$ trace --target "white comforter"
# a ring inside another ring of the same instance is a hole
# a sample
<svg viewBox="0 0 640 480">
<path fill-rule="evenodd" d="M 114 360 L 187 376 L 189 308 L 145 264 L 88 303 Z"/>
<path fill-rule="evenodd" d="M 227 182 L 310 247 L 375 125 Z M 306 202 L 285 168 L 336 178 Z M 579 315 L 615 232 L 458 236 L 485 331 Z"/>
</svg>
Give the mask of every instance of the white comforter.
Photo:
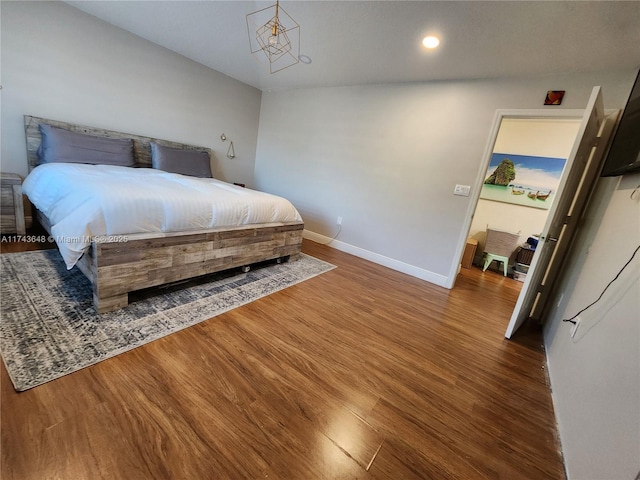
<svg viewBox="0 0 640 480">
<path fill-rule="evenodd" d="M 216 227 L 277 222 L 301 221 L 301 216 L 290 202 L 278 196 L 246 189 L 217 180 L 183 176 L 149 168 L 133 168 L 114 166 L 55 163 L 38 166 L 28 175 L 23 184 L 23 191 L 34 205 L 49 218 L 52 226 L 51 232 L 69 269 L 73 267 L 89 246 L 92 236 L 108 236 L 152 232 L 189 231 Z"/>
</svg>

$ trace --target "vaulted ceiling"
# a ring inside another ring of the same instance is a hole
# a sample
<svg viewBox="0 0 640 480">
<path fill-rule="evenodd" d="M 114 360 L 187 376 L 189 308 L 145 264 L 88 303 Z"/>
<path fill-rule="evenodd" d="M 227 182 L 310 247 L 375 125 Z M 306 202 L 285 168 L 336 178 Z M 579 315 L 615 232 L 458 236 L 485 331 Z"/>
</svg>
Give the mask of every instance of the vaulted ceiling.
<svg viewBox="0 0 640 480">
<path fill-rule="evenodd" d="M 312 63 L 300 63 L 272 75 L 250 54 L 246 15 L 276 2 L 232 1 L 112 1 L 67 1 L 70 5 L 236 79 L 263 90 L 332 86 L 544 75 L 614 69 L 631 69 L 640 67 L 640 1 L 492 1 L 281 1 L 280 5 L 300 26 L 300 54 L 309 58 Z M 436 50 L 426 50 L 420 42 L 427 33 L 441 37 L 441 44 Z"/>
</svg>

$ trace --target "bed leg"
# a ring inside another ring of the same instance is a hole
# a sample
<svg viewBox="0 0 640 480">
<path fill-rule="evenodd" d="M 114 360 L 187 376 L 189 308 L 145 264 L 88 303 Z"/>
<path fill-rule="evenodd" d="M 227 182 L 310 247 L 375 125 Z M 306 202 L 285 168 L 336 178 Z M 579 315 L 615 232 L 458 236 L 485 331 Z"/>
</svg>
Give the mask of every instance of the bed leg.
<svg viewBox="0 0 640 480">
<path fill-rule="evenodd" d="M 128 293 L 120 294 L 111 297 L 103 298 L 99 298 L 94 292 L 93 299 L 94 305 L 98 313 L 103 313 L 125 307 L 128 305 Z"/>
</svg>

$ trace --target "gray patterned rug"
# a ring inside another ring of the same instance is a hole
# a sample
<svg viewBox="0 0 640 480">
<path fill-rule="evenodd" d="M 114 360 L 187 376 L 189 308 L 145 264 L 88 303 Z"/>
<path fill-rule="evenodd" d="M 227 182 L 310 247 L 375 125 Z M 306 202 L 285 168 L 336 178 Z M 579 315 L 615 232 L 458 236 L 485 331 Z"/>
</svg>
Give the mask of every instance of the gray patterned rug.
<svg viewBox="0 0 640 480">
<path fill-rule="evenodd" d="M 281 264 L 270 263 L 254 266 L 249 273 L 240 273 L 236 270 L 211 275 L 183 283 L 131 293 L 129 306 L 117 311 L 98 315 L 93 308 L 91 284 L 77 268 L 67 271 L 57 249 L 33 252 L 2 254 L 0 276 L 0 350 L 9 375 L 17 391 L 23 391 L 73 372 L 147 343 L 328 271 L 335 266 L 304 254 L 297 260 Z"/>
</svg>

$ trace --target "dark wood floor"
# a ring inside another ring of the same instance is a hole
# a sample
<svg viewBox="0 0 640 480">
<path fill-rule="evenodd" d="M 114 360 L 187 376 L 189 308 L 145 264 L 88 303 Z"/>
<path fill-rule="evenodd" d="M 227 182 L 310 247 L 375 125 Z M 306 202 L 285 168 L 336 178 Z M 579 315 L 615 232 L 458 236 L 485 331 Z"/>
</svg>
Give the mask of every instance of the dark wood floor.
<svg viewBox="0 0 640 480">
<path fill-rule="evenodd" d="M 564 479 L 539 330 L 531 325 L 509 342 L 503 335 L 521 284 L 495 273 L 463 269 L 453 290 L 441 288 L 307 240 L 303 251 L 335 264 L 339 268 L 112 359 L 19 394 L 14 391 L 5 369 L 1 366 L 1 479 L 283 479 L 287 480 L 360 479 Z"/>
</svg>

